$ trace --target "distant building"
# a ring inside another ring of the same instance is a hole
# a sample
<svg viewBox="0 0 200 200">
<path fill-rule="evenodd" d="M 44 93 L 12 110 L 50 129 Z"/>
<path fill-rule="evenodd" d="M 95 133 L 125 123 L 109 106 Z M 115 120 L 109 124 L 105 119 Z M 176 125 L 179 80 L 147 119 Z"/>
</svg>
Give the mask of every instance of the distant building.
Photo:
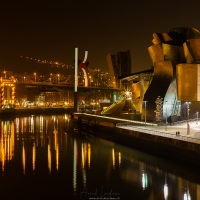
<svg viewBox="0 0 200 200">
<path fill-rule="evenodd" d="M 3 109 L 14 108 L 15 102 L 15 80 L 13 76 L 9 77 L 8 78 L 6 74 L 4 79 L 4 77 L 0 77 L 0 109 Z"/>
<path fill-rule="evenodd" d="M 116 53 L 118 54 L 115 55 L 111 55 L 109 52 L 107 55 L 107 59 L 109 71 L 110 72 L 113 85 L 113 87 L 116 87 L 118 83 L 118 78 L 122 76 L 126 76 L 130 74 L 131 74 L 131 55 L 130 50 L 124 52 L 120 51 Z"/>
</svg>

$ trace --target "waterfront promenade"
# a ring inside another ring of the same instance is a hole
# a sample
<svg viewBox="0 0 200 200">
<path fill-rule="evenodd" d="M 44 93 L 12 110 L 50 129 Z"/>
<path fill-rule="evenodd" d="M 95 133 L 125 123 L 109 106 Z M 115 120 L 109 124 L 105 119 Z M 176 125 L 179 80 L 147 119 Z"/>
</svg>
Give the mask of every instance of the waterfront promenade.
<svg viewBox="0 0 200 200">
<path fill-rule="evenodd" d="M 166 124 L 160 125 L 153 123 L 129 120 L 106 116 L 88 114 L 84 113 L 75 113 L 74 117 L 78 119 L 78 123 L 80 128 L 85 130 L 92 129 L 92 127 L 95 127 L 93 132 L 96 136 L 104 138 L 130 147 L 136 149 L 149 153 L 157 155 L 161 157 L 165 157 L 171 160 L 180 161 L 188 165 L 195 166 L 200 166 L 200 124 L 197 123 L 197 120 L 189 121 L 190 130 L 189 128 L 188 130 L 187 121 L 183 121 L 175 124 L 167 125 Z M 178 131 L 180 134 L 176 135 Z"/>
<path fill-rule="evenodd" d="M 139 121 L 130 120 L 106 116 L 89 114 L 83 113 L 75 113 L 75 116 L 83 116 L 92 118 L 98 120 L 102 121 L 113 122 L 113 126 L 115 127 L 132 130 L 138 130 L 139 132 L 152 133 L 154 132 L 156 134 L 165 135 L 165 137 L 173 137 L 177 139 L 179 139 L 182 137 L 187 137 L 187 140 L 192 139 L 194 142 L 195 138 L 200 145 L 200 124 L 197 120 L 193 120 L 188 122 L 189 126 L 189 128 L 188 129 L 187 122 L 187 121 L 183 121 L 177 122 L 173 124 L 165 124 L 159 125 L 155 123 Z M 179 132 L 179 135 L 176 135 L 176 132 Z"/>
<path fill-rule="evenodd" d="M 173 125 L 170 125 L 166 127 L 166 125 L 152 126 L 143 126 L 145 127 L 140 126 L 136 126 L 131 124 L 125 123 L 118 124 L 117 127 L 128 130 L 132 131 L 136 131 L 148 134 L 160 136 L 168 138 L 171 138 L 175 140 L 180 140 L 192 143 L 199 144 L 200 146 L 200 124 L 194 121 L 189 122 L 189 128 L 188 130 L 187 123 L 187 122 L 177 124 Z"/>
</svg>

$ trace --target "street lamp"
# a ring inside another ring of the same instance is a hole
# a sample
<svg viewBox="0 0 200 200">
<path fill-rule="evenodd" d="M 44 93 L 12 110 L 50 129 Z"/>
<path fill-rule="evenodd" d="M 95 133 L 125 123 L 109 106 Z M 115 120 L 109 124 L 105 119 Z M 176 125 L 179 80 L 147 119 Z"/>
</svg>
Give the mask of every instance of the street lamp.
<svg viewBox="0 0 200 200">
<path fill-rule="evenodd" d="M 149 101 L 143 101 L 145 105 L 145 128 L 146 126 L 146 103 Z"/>
<path fill-rule="evenodd" d="M 91 86 L 91 76 L 89 76 L 90 84 L 90 88 Z"/>
<path fill-rule="evenodd" d="M 165 102 L 166 104 L 165 103 L 166 111 L 166 126 L 165 130 L 167 131 L 167 122 L 168 124 L 167 119 L 167 101 Z"/>
<path fill-rule="evenodd" d="M 5 80 L 6 78 L 6 71 L 3 72 L 5 76 Z"/>
<path fill-rule="evenodd" d="M 192 103 L 190 102 L 186 102 L 187 106 L 187 134 L 191 133 L 190 132 L 189 119 L 189 112 L 190 110 L 189 105 Z"/>
<path fill-rule="evenodd" d="M 57 74 L 58 78 L 58 84 L 60 80 L 60 74 Z"/>
<path fill-rule="evenodd" d="M 50 83 L 52 83 L 52 73 L 50 73 Z"/>
<path fill-rule="evenodd" d="M 35 81 L 36 83 L 36 73 L 34 73 Z"/>
</svg>

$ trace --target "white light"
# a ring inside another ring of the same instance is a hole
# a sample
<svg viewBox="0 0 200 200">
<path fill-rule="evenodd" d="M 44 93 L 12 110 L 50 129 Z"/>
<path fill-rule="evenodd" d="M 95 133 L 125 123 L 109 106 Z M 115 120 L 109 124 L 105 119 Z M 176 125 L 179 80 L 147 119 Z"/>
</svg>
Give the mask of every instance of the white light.
<svg viewBox="0 0 200 200">
<path fill-rule="evenodd" d="M 148 185 L 148 179 L 147 174 L 143 172 L 142 175 L 142 185 L 144 191 L 147 187 Z"/>
<path fill-rule="evenodd" d="M 184 195 L 184 200 L 191 200 L 190 194 L 185 192 Z"/>
<path fill-rule="evenodd" d="M 168 185 L 166 183 L 164 186 L 164 199 L 167 200 L 168 198 Z"/>
</svg>

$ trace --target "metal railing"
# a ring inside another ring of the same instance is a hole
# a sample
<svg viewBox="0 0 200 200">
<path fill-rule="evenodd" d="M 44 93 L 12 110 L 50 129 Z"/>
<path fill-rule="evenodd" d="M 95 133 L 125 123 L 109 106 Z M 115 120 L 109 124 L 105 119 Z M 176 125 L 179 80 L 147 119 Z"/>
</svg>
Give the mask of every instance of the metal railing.
<svg viewBox="0 0 200 200">
<path fill-rule="evenodd" d="M 132 120 L 126 120 L 129 122 L 116 123 L 116 127 L 125 126 L 132 126 L 139 125 L 144 126 L 145 124 L 145 122 L 141 121 L 132 121 L 134 120 L 130 121 Z M 146 125 L 151 126 L 158 126 L 158 124 L 156 123 L 152 123 L 146 122 Z M 123 121 L 125 121 L 124 119 Z"/>
<path fill-rule="evenodd" d="M 173 138 L 173 139 L 185 141 L 193 143 L 200 144 L 200 139 L 191 137 L 189 136 L 178 135 L 168 132 L 168 133 L 153 129 L 151 129 L 140 127 L 133 127 L 133 124 L 128 123 L 124 124 L 126 123 L 119 123 L 115 126 L 119 128 L 129 129 L 127 130 L 132 130 L 143 133 L 147 133 L 148 134 L 160 136 L 169 138 Z"/>
</svg>

